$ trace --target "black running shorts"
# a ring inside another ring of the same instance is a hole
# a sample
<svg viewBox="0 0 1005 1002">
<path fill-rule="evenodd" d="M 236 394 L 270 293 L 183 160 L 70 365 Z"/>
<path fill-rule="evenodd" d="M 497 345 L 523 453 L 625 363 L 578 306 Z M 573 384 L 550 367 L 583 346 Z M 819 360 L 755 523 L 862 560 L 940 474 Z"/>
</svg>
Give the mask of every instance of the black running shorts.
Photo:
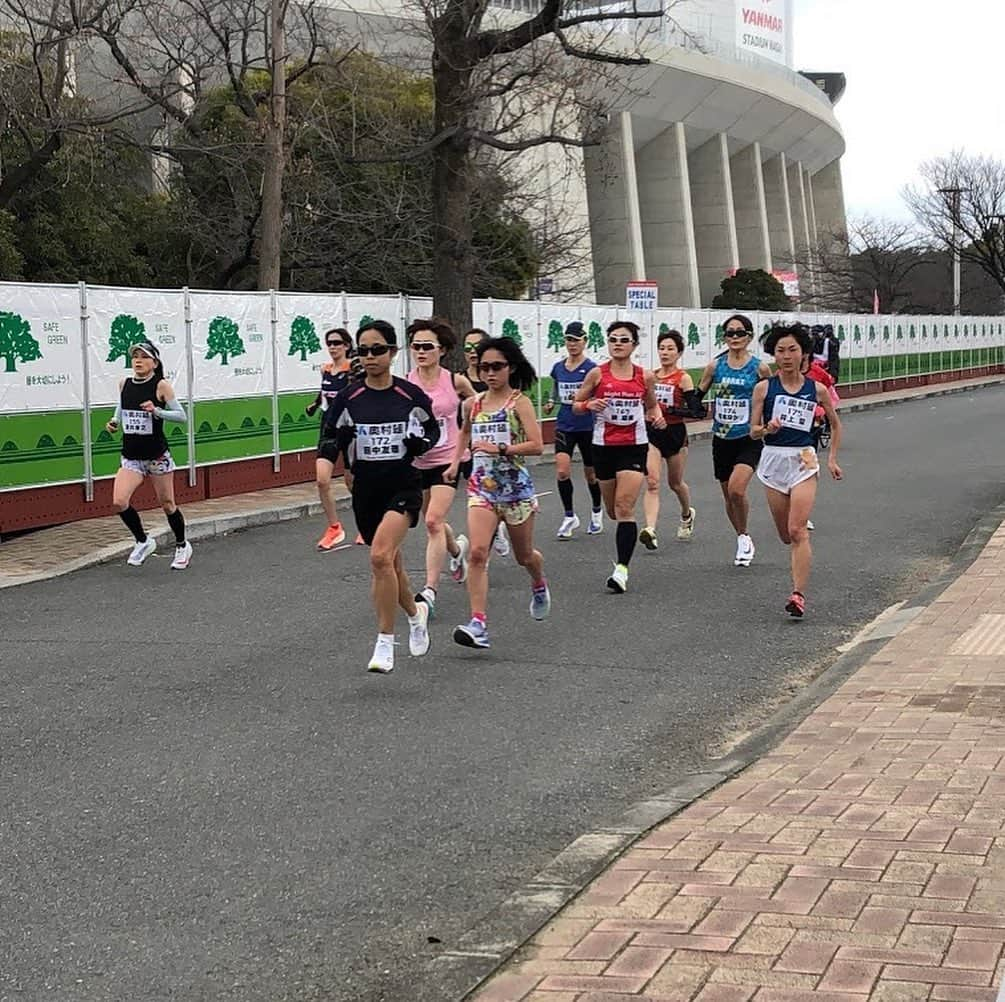
<svg viewBox="0 0 1005 1002">
<path fill-rule="evenodd" d="M 339 457 L 342 451 L 338 444 L 336 439 L 323 437 L 318 442 L 316 458 L 326 460 L 334 465 L 338 465 Z"/>
<path fill-rule="evenodd" d="M 566 454 L 572 457 L 576 448 L 579 449 L 584 466 L 592 467 L 594 463 L 592 436 L 592 431 L 569 431 L 555 430 L 554 454 Z"/>
<path fill-rule="evenodd" d="M 722 482 L 728 481 L 737 465 L 746 465 L 756 471 L 763 447 L 763 442 L 754 440 L 747 436 L 730 439 L 714 437 L 712 447 L 714 475 L 716 480 Z"/>
<path fill-rule="evenodd" d="M 648 445 L 601 446 L 593 444 L 594 469 L 598 480 L 614 480 L 618 472 L 628 471 L 646 474 L 647 470 Z"/>
<path fill-rule="evenodd" d="M 411 483 L 386 484 L 379 481 L 367 483 L 357 476 L 353 481 L 352 507 L 357 527 L 366 544 L 370 545 L 385 515 L 390 511 L 408 515 L 410 527 L 414 528 L 417 524 L 422 507 L 422 491 L 420 479 L 416 476 Z"/>
<path fill-rule="evenodd" d="M 659 429 L 650 424 L 646 424 L 650 444 L 657 448 L 663 458 L 668 459 L 676 455 L 688 445 L 688 437 L 686 427 L 683 423 L 668 424 L 664 429 Z"/>
</svg>

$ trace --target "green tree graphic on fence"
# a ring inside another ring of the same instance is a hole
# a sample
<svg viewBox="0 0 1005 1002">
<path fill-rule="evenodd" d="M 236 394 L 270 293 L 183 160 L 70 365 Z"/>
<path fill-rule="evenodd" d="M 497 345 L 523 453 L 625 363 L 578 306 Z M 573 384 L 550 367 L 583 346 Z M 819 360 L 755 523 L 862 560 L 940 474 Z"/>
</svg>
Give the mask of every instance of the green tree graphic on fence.
<svg viewBox="0 0 1005 1002">
<path fill-rule="evenodd" d="M 896 327 L 896 340 L 901 342 L 904 338 L 904 335 L 902 326 L 899 323 Z"/>
<path fill-rule="evenodd" d="M 109 352 L 106 361 L 114 361 L 120 357 L 124 359 L 124 368 L 129 368 L 131 360 L 129 352 L 132 346 L 146 339 L 145 324 L 135 316 L 120 314 L 113 319 L 109 334 Z"/>
<path fill-rule="evenodd" d="M 868 339 L 870 343 L 874 343 L 876 340 L 876 330 L 874 326 L 870 325 L 868 329 Z"/>
<path fill-rule="evenodd" d="M 367 314 L 363 314 L 360 318 L 357 330 L 361 329 L 374 321 L 374 318 Z"/>
<path fill-rule="evenodd" d="M 724 343 L 724 326 L 721 324 L 717 324 L 715 329 L 714 340 L 714 344 L 716 348 L 722 347 Z"/>
<path fill-rule="evenodd" d="M 317 336 L 315 325 L 307 316 L 298 315 L 292 322 L 290 332 L 290 345 L 288 355 L 300 354 L 300 361 L 305 362 L 308 354 L 320 350 L 321 344 Z"/>
<path fill-rule="evenodd" d="M 518 324 L 510 318 L 506 318 L 503 322 L 502 327 L 502 336 L 509 338 L 522 348 L 522 336 Z"/>
<path fill-rule="evenodd" d="M 928 339 L 927 328 L 927 324 L 921 324 L 921 338 L 923 341 Z"/>
<path fill-rule="evenodd" d="M 547 347 L 561 352 L 564 348 L 564 330 L 560 320 L 553 320 L 549 323 L 547 339 Z"/>
<path fill-rule="evenodd" d="M 916 333 L 915 324 L 910 324 L 908 331 L 908 336 L 909 340 L 914 341 L 916 338 Z"/>
<path fill-rule="evenodd" d="M 882 330 L 883 342 L 890 342 L 890 329 L 888 325 L 884 325 Z"/>
<path fill-rule="evenodd" d="M 30 323 L 18 314 L 10 312 L 0 312 L 0 357 L 5 360 L 5 372 L 16 372 L 16 362 L 29 362 L 38 360 L 43 357 L 38 343 L 31 335 Z"/>
<path fill-rule="evenodd" d="M 844 343 L 846 339 L 845 329 L 843 325 L 839 325 L 837 329 L 837 337 L 839 342 Z"/>
<path fill-rule="evenodd" d="M 238 331 L 238 326 L 231 318 L 224 316 L 217 316 L 210 322 L 208 334 L 206 361 L 218 355 L 221 359 L 221 365 L 226 366 L 230 358 L 245 354 L 245 347 Z"/>
<path fill-rule="evenodd" d="M 862 340 L 862 332 L 860 326 L 856 324 L 853 329 L 853 342 L 856 344 L 860 344 Z"/>
<path fill-rule="evenodd" d="M 697 348 L 701 342 L 700 332 L 698 326 L 694 323 L 690 323 L 688 327 L 687 342 L 687 346 L 690 348 Z"/>
<path fill-rule="evenodd" d="M 601 350 L 604 346 L 604 334 L 601 325 L 595 321 L 591 321 L 588 327 L 587 338 L 587 346 L 589 350 Z"/>
</svg>

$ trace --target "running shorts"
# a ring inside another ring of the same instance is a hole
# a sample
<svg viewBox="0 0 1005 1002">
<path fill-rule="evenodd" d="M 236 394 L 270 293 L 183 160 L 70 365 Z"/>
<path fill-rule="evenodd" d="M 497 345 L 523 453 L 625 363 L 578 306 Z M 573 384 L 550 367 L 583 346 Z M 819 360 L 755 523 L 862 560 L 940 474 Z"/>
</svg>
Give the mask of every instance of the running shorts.
<svg viewBox="0 0 1005 1002">
<path fill-rule="evenodd" d="M 584 466 L 590 467 L 594 466 L 592 431 L 568 431 L 556 430 L 555 435 L 554 450 L 555 454 L 565 454 L 572 457 L 576 448 L 579 449 Z"/>
<path fill-rule="evenodd" d="M 410 483 L 385 484 L 380 482 L 367 483 L 356 477 L 353 484 L 352 507 L 358 531 L 367 545 L 371 545 L 376 532 L 386 513 L 393 511 L 407 515 L 412 529 L 417 525 L 422 506 L 422 490 L 418 476 Z"/>
<path fill-rule="evenodd" d="M 448 468 L 450 464 L 444 464 L 425 469 L 417 468 L 420 477 L 422 490 L 426 490 L 436 486 L 447 486 L 452 488 L 456 488 L 456 484 L 449 483 L 444 479 L 443 474 Z"/>
<path fill-rule="evenodd" d="M 727 482 L 736 466 L 745 464 L 753 470 L 757 469 L 764 442 L 752 440 L 748 435 L 732 439 L 714 437 L 712 449 L 714 474 L 716 481 Z"/>
<path fill-rule="evenodd" d="M 795 486 L 817 475 L 819 471 L 819 464 L 815 450 L 812 446 L 796 447 L 764 446 L 756 475 L 766 486 L 788 496 Z"/>
<path fill-rule="evenodd" d="M 604 446 L 593 445 L 594 469 L 598 480 L 615 480 L 617 472 L 628 471 L 646 474 L 647 470 L 648 444 L 638 445 Z"/>
<path fill-rule="evenodd" d="M 539 506 L 536 498 L 518 501 L 494 503 L 476 494 L 469 494 L 468 499 L 468 509 L 482 509 L 494 512 L 500 521 L 508 525 L 521 525 L 538 511 Z"/>
<path fill-rule="evenodd" d="M 686 427 L 683 423 L 670 424 L 661 429 L 647 423 L 647 430 L 650 444 L 656 448 L 664 459 L 670 459 L 688 446 L 688 437 Z"/>
<path fill-rule="evenodd" d="M 322 437 L 319 441 L 317 449 L 316 458 L 325 460 L 331 463 L 333 466 L 338 464 L 339 458 L 342 451 L 335 438 Z"/>
<path fill-rule="evenodd" d="M 143 476 L 170 474 L 177 468 L 169 451 L 165 451 L 161 456 L 153 459 L 131 459 L 121 456 L 121 468 L 137 473 Z"/>
</svg>

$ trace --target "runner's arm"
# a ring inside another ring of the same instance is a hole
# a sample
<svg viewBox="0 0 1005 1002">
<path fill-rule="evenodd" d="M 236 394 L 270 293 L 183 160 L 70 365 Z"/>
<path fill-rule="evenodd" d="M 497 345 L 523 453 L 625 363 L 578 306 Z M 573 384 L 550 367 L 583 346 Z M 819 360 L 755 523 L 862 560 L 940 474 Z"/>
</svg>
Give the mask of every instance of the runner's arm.
<svg viewBox="0 0 1005 1002">
<path fill-rule="evenodd" d="M 604 406 L 594 408 L 589 405 L 595 403 L 604 405 L 604 401 L 594 401 L 593 396 L 601 377 L 599 365 L 589 371 L 581 387 L 576 394 L 572 406 L 573 413 L 584 414 L 591 410 L 603 410 Z"/>
<path fill-rule="evenodd" d="M 842 441 L 843 428 L 836 409 L 832 401 L 827 387 L 820 383 L 815 383 L 818 403 L 823 409 L 831 428 L 831 441 L 828 453 L 828 468 L 833 478 L 839 481 L 843 476 L 843 472 L 838 464 L 837 459 Z"/>
<path fill-rule="evenodd" d="M 772 372 L 768 363 L 761 361 L 758 367 L 758 376 L 759 380 L 766 380 L 771 378 Z"/>
<path fill-rule="evenodd" d="M 453 373 L 454 388 L 459 398 L 464 401 L 475 395 L 475 391 L 470 381 L 466 375 L 462 373 Z"/>
<path fill-rule="evenodd" d="M 752 396 L 750 422 L 750 439 L 763 439 L 769 430 L 763 420 L 763 412 L 765 399 L 767 391 L 767 382 L 761 381 L 755 385 Z"/>
<path fill-rule="evenodd" d="M 173 394 L 169 399 L 165 400 L 165 407 L 155 407 L 153 412 L 155 416 L 164 421 L 182 424 L 187 423 L 188 417 L 180 401 Z"/>
<path fill-rule="evenodd" d="M 646 394 L 644 400 L 644 404 L 650 423 L 656 428 L 661 429 L 666 427 L 666 420 L 663 411 L 655 394 L 655 375 L 651 372 L 646 372 L 645 377 Z"/>
<path fill-rule="evenodd" d="M 110 433 L 116 432 L 121 422 L 121 392 L 124 385 L 124 379 L 119 379 L 118 384 L 120 398 L 116 405 L 112 418 L 106 424 L 106 430 Z"/>
<path fill-rule="evenodd" d="M 697 391 L 697 397 L 700 402 L 711 387 L 714 378 L 716 362 L 709 362 L 706 365 L 699 380 Z"/>
<path fill-rule="evenodd" d="M 541 427 L 532 402 L 526 395 L 521 395 L 515 406 L 515 412 L 520 421 L 526 436 L 526 441 L 506 446 L 506 455 L 528 456 L 541 455 L 543 451 L 543 443 Z"/>
<path fill-rule="evenodd" d="M 471 430 L 470 414 L 474 401 L 474 395 L 462 400 L 461 409 L 462 420 L 453 457 L 443 475 L 445 480 L 449 483 L 453 483 L 457 480 L 459 468 L 463 460 L 463 454 L 470 448 Z"/>
</svg>

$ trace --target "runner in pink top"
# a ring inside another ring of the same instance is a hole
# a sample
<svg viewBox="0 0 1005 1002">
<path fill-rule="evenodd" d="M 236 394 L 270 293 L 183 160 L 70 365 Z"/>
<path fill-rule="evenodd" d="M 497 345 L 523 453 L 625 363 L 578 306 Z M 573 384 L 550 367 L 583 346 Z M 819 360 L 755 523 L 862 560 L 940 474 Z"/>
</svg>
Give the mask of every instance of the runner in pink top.
<svg viewBox="0 0 1005 1002">
<path fill-rule="evenodd" d="M 440 430 L 440 437 L 435 447 L 415 460 L 413 465 L 420 472 L 423 492 L 423 511 L 427 530 L 426 583 L 414 599 L 427 603 L 430 618 L 434 616 L 437 588 L 446 556 L 450 554 L 450 570 L 455 581 L 462 584 L 467 577 L 468 538 L 462 534 L 455 536 L 446 518 L 456 492 L 456 483 L 445 482 L 443 474 L 453 460 L 459 432 L 458 416 L 461 401 L 474 395 L 474 389 L 465 375 L 452 372 L 441 364 L 443 359 L 457 344 L 454 334 L 447 321 L 435 318 L 415 320 L 407 330 L 413 366 L 406 379 L 421 388 L 431 399 Z"/>
</svg>

